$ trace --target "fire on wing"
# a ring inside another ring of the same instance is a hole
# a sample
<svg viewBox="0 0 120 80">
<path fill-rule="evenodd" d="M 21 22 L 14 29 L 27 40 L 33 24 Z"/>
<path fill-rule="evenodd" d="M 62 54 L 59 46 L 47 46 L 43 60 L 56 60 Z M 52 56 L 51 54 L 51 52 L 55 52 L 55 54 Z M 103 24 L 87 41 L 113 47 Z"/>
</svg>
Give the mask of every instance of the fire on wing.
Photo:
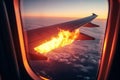
<svg viewBox="0 0 120 80">
<path fill-rule="evenodd" d="M 51 40 L 47 41 L 40 45 L 34 48 L 35 51 L 42 54 L 46 54 L 46 53 L 51 51 L 57 48 L 62 47 L 63 47 L 72 43 L 78 36 L 80 32 L 79 29 L 77 29 L 71 32 L 67 30 L 65 30 L 59 29 L 59 31 L 56 37 L 51 38 Z"/>
</svg>

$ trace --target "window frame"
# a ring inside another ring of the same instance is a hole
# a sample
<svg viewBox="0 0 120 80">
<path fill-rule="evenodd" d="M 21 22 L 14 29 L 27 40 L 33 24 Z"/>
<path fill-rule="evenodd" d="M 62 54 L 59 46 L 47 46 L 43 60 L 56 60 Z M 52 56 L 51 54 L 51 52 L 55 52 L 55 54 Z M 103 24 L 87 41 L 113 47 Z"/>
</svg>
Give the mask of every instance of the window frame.
<svg viewBox="0 0 120 80">
<path fill-rule="evenodd" d="M 109 74 L 107 73 L 109 73 L 112 62 L 115 52 L 116 45 L 118 33 L 119 23 L 119 0 L 108 0 L 109 9 L 108 12 L 109 14 L 108 15 L 106 29 L 105 34 L 103 47 L 102 52 L 102 58 L 101 58 L 98 72 L 97 77 L 98 80 L 106 80 Z M 18 0 L 14 0 L 14 5 L 16 20 L 17 26 L 20 45 L 21 49 L 22 59 L 23 64 L 26 70 L 31 77 L 36 80 L 42 79 L 42 77 L 36 75 L 32 70 L 29 65 L 28 60 L 27 62 L 27 57 L 25 48 L 25 44 L 24 39 L 23 32 L 21 19 L 20 8 L 20 1 Z"/>
</svg>

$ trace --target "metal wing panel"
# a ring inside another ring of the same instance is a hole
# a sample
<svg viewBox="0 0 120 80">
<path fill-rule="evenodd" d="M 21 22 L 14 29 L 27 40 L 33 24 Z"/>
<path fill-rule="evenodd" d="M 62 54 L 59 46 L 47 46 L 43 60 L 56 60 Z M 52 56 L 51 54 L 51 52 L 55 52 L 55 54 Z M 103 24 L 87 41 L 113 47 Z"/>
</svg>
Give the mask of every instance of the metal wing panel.
<svg viewBox="0 0 120 80">
<path fill-rule="evenodd" d="M 85 34 L 84 33 L 80 33 L 76 40 L 95 40 L 95 38 Z"/>
<path fill-rule="evenodd" d="M 98 16 L 95 14 L 92 15 L 81 19 L 79 19 L 72 21 L 67 22 L 54 25 L 48 26 L 41 28 L 30 30 L 27 31 L 28 46 L 30 52 L 33 53 L 34 53 L 34 52 L 33 48 L 39 44 L 40 44 L 45 41 L 51 39 L 52 37 L 57 35 L 59 31 L 58 27 L 59 28 L 66 30 L 72 31 L 79 28 L 80 27 L 88 23 L 92 20 Z M 94 38 L 89 36 L 82 33 L 80 33 L 79 37 L 76 39 L 83 40 L 94 40 Z"/>
</svg>

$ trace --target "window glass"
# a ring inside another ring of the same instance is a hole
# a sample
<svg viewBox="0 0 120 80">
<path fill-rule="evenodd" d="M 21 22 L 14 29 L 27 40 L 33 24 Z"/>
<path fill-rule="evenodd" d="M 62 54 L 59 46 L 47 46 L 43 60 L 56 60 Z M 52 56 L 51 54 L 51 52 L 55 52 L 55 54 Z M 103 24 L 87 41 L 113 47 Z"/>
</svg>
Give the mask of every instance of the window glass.
<svg viewBox="0 0 120 80">
<path fill-rule="evenodd" d="M 52 80 L 96 80 L 97 73 L 100 62 L 102 51 L 102 45 L 104 40 L 104 36 L 106 27 L 107 16 L 108 12 L 108 2 L 105 0 L 21 0 L 20 5 L 22 21 L 23 29 L 24 33 L 25 45 L 27 52 L 27 56 L 29 64 L 32 69 L 38 76 L 42 76 L 48 78 Z"/>
</svg>

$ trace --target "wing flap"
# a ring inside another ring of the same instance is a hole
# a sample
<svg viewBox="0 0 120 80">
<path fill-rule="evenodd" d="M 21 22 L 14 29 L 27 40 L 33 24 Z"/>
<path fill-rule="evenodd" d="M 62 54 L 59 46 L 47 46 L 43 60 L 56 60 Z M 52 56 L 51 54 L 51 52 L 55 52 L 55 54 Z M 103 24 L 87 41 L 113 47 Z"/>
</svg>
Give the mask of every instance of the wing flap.
<svg viewBox="0 0 120 80">
<path fill-rule="evenodd" d="M 85 34 L 84 33 L 80 33 L 76 40 L 95 40 L 95 38 Z"/>
<path fill-rule="evenodd" d="M 29 59 L 32 60 L 46 60 L 49 59 L 45 56 L 41 54 L 37 53 L 29 53 Z"/>
<path fill-rule="evenodd" d="M 99 25 L 91 23 L 91 22 L 88 23 L 83 26 L 86 27 L 99 27 Z"/>
</svg>

